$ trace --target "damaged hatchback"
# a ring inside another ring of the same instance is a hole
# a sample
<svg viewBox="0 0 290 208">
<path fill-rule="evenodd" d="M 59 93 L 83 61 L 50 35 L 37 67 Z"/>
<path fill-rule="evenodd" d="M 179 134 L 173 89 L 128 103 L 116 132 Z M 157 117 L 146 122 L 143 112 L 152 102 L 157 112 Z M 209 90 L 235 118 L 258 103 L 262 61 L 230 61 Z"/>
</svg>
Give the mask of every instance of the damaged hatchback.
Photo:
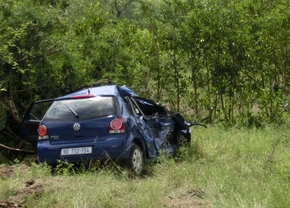
<svg viewBox="0 0 290 208">
<path fill-rule="evenodd" d="M 142 98 L 125 86 L 110 85 L 87 88 L 78 91 L 55 99 L 43 100 L 32 103 L 25 114 L 20 131 L 20 136 L 33 144 L 37 152 L 37 157 L 39 162 L 53 165 L 63 161 L 74 163 L 108 159 L 127 164 L 138 176 L 142 173 L 145 163 L 156 160 L 161 153 L 164 152 L 170 155 L 175 153 L 178 147 L 182 144 L 190 145 L 191 137 L 190 128 L 191 124 L 185 121 L 179 113 L 173 113 L 169 111 L 163 106 L 149 99 Z M 38 107 L 43 105 L 47 107 Z"/>
</svg>

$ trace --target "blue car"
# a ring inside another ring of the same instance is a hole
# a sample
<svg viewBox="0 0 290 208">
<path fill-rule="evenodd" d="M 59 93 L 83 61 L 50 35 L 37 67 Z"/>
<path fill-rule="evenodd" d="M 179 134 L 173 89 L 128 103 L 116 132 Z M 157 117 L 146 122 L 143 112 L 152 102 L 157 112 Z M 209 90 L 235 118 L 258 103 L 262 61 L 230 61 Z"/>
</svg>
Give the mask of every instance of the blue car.
<svg viewBox="0 0 290 208">
<path fill-rule="evenodd" d="M 125 163 L 138 175 L 142 173 L 145 163 L 156 160 L 162 151 L 169 154 L 174 154 L 181 144 L 190 144 L 191 138 L 190 128 L 191 124 L 185 121 L 179 113 L 171 113 L 165 106 L 158 104 L 151 100 L 140 97 L 134 92 L 125 86 L 109 85 L 86 88 L 55 99 L 51 99 L 39 101 L 32 103 L 25 114 L 20 131 L 20 135 L 34 146 L 37 153 L 38 162 L 54 165 L 62 161 L 71 162 L 71 163 L 110 159 L 114 161 Z"/>
</svg>

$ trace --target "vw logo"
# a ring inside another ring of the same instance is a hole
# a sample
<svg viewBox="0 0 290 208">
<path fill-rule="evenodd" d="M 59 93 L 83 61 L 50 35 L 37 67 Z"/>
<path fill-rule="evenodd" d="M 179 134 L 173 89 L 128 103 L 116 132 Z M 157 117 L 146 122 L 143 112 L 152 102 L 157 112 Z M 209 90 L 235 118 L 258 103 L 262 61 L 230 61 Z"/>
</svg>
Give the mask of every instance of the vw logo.
<svg viewBox="0 0 290 208">
<path fill-rule="evenodd" d="M 74 130 L 77 131 L 81 128 L 80 124 L 79 123 L 75 123 L 73 126 Z"/>
</svg>

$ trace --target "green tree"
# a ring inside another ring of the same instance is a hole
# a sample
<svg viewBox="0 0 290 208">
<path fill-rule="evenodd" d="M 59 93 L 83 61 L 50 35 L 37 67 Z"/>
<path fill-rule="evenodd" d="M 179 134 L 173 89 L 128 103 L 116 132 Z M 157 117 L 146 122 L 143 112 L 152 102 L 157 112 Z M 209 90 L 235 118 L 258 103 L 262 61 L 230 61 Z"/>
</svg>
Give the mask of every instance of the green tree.
<svg viewBox="0 0 290 208">
<path fill-rule="evenodd" d="M 63 77 L 59 72 L 59 68 L 51 65 L 56 62 L 61 62 L 57 55 L 63 52 L 65 48 L 62 41 L 59 37 L 63 37 L 64 32 L 66 29 L 63 13 L 64 6 L 62 1 L 52 3 L 48 2 L 45 7 L 40 2 L 27 0 L 21 1 L 12 1 L 8 0 L 1 2 L 0 23 L 0 40 L 2 44 L 0 51 L 0 86 L 1 90 L 0 93 L 1 99 L 0 103 L 1 131 L 10 137 L 17 138 L 12 132 L 16 132 L 22 116 L 29 103 L 37 99 L 51 97 L 58 95 L 62 92 L 60 86 L 61 86 Z"/>
</svg>

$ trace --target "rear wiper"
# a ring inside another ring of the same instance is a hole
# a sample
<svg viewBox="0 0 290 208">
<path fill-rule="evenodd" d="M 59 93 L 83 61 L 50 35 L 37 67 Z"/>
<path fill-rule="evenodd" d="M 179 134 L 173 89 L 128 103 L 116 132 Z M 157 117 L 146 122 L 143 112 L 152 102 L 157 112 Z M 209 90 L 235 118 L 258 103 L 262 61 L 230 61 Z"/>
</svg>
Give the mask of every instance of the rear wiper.
<svg viewBox="0 0 290 208">
<path fill-rule="evenodd" d="M 70 107 L 66 104 L 65 104 L 68 109 L 74 114 L 76 118 L 79 118 L 78 114 Z"/>
</svg>

